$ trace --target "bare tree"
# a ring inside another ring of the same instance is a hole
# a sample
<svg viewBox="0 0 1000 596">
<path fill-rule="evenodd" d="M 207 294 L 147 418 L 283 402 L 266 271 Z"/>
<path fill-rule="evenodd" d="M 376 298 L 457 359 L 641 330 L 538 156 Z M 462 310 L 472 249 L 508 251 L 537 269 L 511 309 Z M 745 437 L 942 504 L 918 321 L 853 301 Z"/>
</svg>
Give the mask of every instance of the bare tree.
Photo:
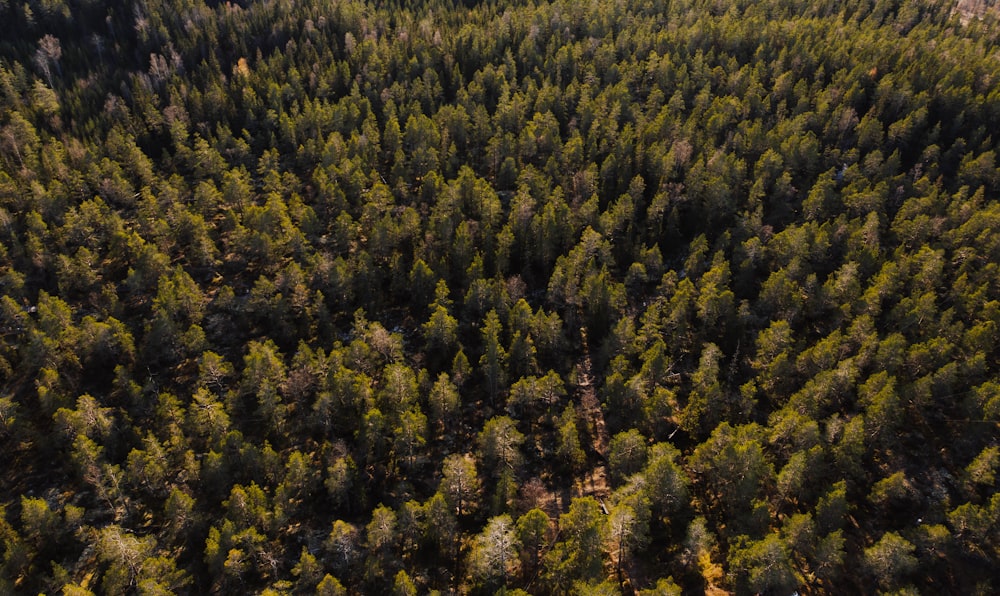
<svg viewBox="0 0 1000 596">
<path fill-rule="evenodd" d="M 49 87 L 53 87 L 51 67 L 55 66 L 57 74 L 61 77 L 61 69 L 59 63 L 61 56 L 61 45 L 59 39 L 48 33 L 39 40 L 39 46 L 34 55 L 34 61 L 48 81 Z"/>
<path fill-rule="evenodd" d="M 508 576 L 517 562 L 517 553 L 519 546 L 513 522 L 509 516 L 505 514 L 490 519 L 483 531 L 476 537 L 471 556 L 470 567 L 475 575 L 488 583 L 499 581 L 502 585 L 506 585 Z"/>
</svg>

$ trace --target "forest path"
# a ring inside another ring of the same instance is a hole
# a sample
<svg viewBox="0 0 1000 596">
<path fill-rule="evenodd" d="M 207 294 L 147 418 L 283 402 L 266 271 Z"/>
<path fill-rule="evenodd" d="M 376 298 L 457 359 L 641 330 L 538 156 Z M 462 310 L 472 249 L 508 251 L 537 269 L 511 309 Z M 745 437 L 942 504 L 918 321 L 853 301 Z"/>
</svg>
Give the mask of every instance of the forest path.
<svg viewBox="0 0 1000 596">
<path fill-rule="evenodd" d="M 588 440 L 585 448 L 588 458 L 587 470 L 582 478 L 578 478 L 574 483 L 573 492 L 574 496 L 592 496 L 602 501 L 610 495 L 610 489 L 608 484 L 606 462 L 610 440 L 602 409 L 597 397 L 593 379 L 591 358 L 586 329 L 581 328 L 581 342 L 583 350 L 583 356 L 576 366 L 577 380 L 576 391 L 580 406 L 578 417 L 584 421 L 584 427 Z"/>
</svg>

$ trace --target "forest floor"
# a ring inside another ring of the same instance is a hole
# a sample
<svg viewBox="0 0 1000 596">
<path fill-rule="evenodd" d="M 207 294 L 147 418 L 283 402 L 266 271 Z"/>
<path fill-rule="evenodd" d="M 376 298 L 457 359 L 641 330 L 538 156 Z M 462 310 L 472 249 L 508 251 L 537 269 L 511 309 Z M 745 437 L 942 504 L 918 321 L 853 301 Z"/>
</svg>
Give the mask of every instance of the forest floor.
<svg viewBox="0 0 1000 596">
<path fill-rule="evenodd" d="M 588 458 L 587 470 L 582 478 L 577 478 L 573 487 L 573 497 L 592 496 L 602 502 L 611 494 L 607 479 L 607 454 L 610 440 L 602 409 L 594 388 L 591 357 L 585 328 L 581 332 L 583 354 L 576 368 L 578 382 L 576 391 L 580 407 L 578 415 L 585 423 L 585 434 L 588 439 L 585 448 Z"/>
<path fill-rule="evenodd" d="M 554 522 L 560 514 L 566 512 L 572 499 L 588 496 L 595 498 L 605 507 L 607 499 L 611 493 L 607 473 L 607 454 L 610 440 L 602 409 L 596 393 L 592 372 L 592 363 L 586 337 L 586 331 L 581 330 L 583 354 L 576 365 L 576 383 L 572 399 L 577 405 L 577 421 L 582 432 L 583 448 L 587 456 L 586 466 L 584 471 L 573 478 L 571 483 L 543 488 L 541 483 L 533 485 L 530 491 L 532 504 L 546 512 Z"/>
</svg>

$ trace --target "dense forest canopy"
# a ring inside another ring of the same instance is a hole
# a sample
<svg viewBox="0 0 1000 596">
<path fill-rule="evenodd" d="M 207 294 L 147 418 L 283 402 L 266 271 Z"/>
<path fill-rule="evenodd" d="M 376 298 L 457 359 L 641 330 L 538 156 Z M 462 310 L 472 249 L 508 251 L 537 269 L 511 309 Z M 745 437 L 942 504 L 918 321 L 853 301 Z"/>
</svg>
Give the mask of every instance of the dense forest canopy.
<svg viewBox="0 0 1000 596">
<path fill-rule="evenodd" d="M 0 0 L 0 411 L 0 446 L 8 459 L 0 480 L 0 592 L 7 593 L 522 593 L 542 594 L 817 593 L 988 593 L 1000 588 L 1000 349 L 1000 167 L 1000 29 L 995 16 L 960 17 L 946 1 L 901 0 L 363 2 L 356 0 L 177 1 Z"/>
</svg>

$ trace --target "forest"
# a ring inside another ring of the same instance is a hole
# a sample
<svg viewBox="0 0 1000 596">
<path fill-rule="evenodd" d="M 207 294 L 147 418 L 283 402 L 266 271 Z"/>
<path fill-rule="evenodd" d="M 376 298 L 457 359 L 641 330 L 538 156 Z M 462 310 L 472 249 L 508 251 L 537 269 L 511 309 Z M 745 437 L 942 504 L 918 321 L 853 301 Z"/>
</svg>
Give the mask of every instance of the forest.
<svg viewBox="0 0 1000 596">
<path fill-rule="evenodd" d="M 1000 590 L 1000 163 L 1000 20 L 994 12 L 969 16 L 944 0 L 417 0 L 25 0 L 0 0 L 0 449 L 0 594 L 455 594 L 622 595 L 729 594 L 989 594 Z"/>
</svg>

